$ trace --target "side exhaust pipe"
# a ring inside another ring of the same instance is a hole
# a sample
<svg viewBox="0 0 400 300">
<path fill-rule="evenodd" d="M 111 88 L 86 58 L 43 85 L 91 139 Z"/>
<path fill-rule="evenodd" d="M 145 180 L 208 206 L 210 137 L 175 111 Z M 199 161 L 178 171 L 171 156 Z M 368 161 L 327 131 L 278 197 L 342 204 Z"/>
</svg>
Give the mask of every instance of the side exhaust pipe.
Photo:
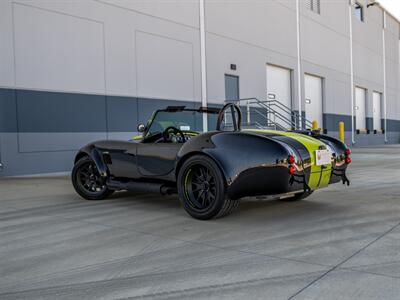
<svg viewBox="0 0 400 300">
<path fill-rule="evenodd" d="M 121 182 L 112 180 L 108 180 L 106 184 L 109 189 L 114 190 L 126 190 L 134 192 L 157 193 L 164 195 L 170 195 L 178 192 L 175 187 L 168 186 L 163 183 L 140 182 L 134 181 Z"/>
</svg>

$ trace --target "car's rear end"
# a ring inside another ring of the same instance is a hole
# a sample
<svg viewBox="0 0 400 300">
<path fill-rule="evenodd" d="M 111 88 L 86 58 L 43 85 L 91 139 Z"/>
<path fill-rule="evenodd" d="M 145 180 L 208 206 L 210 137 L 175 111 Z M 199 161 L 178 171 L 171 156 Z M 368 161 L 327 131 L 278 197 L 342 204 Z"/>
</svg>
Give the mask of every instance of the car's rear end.
<svg viewBox="0 0 400 300">
<path fill-rule="evenodd" d="M 240 131 L 226 132 L 218 131 L 201 134 L 183 146 L 178 156 L 183 158 L 194 151 L 198 151 L 212 158 L 219 166 L 225 177 L 228 198 L 236 199 L 248 196 L 297 194 L 306 193 L 323 188 L 344 178 L 349 159 L 346 146 L 338 141 L 339 144 L 335 144 L 335 140 L 327 141 L 310 136 L 302 133 L 268 130 L 249 129 Z"/>
<path fill-rule="evenodd" d="M 287 160 L 288 170 L 290 175 L 288 190 L 290 191 L 298 188 L 299 183 L 303 183 L 303 190 L 307 191 L 323 188 L 329 185 L 340 181 L 348 183 L 346 175 L 346 170 L 349 163 L 351 163 L 350 150 L 341 142 L 329 136 L 320 136 L 308 131 L 302 132 L 291 132 L 268 130 L 249 130 L 249 132 L 256 134 L 260 134 L 276 141 L 279 141 L 289 146 L 291 152 Z"/>
</svg>

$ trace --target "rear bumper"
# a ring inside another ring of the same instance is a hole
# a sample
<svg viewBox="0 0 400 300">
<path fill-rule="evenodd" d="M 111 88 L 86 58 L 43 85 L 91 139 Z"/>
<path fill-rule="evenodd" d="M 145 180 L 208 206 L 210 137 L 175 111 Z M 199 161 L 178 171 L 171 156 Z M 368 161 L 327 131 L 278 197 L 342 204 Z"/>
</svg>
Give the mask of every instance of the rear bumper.
<svg viewBox="0 0 400 300">
<path fill-rule="evenodd" d="M 279 166 L 275 166 L 273 167 L 260 167 L 249 169 L 241 173 L 234 179 L 230 185 L 228 185 L 227 192 L 229 198 L 234 199 L 250 196 L 273 195 L 282 194 L 296 191 L 303 190 L 304 186 L 303 182 L 297 181 L 290 182 L 292 177 L 289 173 L 287 167 Z"/>
<path fill-rule="evenodd" d="M 234 199 L 250 196 L 273 195 L 302 191 L 310 191 L 326 187 L 330 184 L 339 182 L 348 183 L 345 167 L 340 169 L 330 168 L 316 172 L 301 172 L 294 175 L 289 174 L 287 167 L 281 166 L 272 166 L 270 167 L 259 167 L 248 169 L 237 175 L 227 187 L 227 193 L 229 198 Z"/>
<path fill-rule="evenodd" d="M 350 182 L 348 178 L 347 179 L 346 170 L 348 168 L 344 167 L 341 167 L 343 168 L 333 168 L 332 171 L 331 178 L 329 184 L 337 183 L 341 181 L 344 184 L 350 185 Z"/>
</svg>

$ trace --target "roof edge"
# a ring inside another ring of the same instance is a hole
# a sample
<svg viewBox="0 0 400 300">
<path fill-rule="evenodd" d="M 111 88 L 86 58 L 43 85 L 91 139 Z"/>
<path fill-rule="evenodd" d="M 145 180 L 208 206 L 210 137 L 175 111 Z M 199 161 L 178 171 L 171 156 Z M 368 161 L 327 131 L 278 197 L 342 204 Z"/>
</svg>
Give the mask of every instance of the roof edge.
<svg viewBox="0 0 400 300">
<path fill-rule="evenodd" d="M 396 20 L 399 25 L 400 25 L 400 19 L 392 14 L 383 4 L 381 4 L 379 0 L 372 0 L 371 3 L 372 4 L 376 4 L 389 15 L 394 19 Z"/>
</svg>

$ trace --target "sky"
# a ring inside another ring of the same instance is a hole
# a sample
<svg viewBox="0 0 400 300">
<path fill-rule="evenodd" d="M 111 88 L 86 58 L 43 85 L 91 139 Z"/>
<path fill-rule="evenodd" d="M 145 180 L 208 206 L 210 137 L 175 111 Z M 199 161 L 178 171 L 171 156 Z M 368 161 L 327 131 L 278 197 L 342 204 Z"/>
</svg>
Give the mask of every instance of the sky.
<svg viewBox="0 0 400 300">
<path fill-rule="evenodd" d="M 400 20 L 400 0 L 379 0 L 377 2 L 382 3 L 380 4 L 384 7 L 399 20 Z"/>
</svg>

